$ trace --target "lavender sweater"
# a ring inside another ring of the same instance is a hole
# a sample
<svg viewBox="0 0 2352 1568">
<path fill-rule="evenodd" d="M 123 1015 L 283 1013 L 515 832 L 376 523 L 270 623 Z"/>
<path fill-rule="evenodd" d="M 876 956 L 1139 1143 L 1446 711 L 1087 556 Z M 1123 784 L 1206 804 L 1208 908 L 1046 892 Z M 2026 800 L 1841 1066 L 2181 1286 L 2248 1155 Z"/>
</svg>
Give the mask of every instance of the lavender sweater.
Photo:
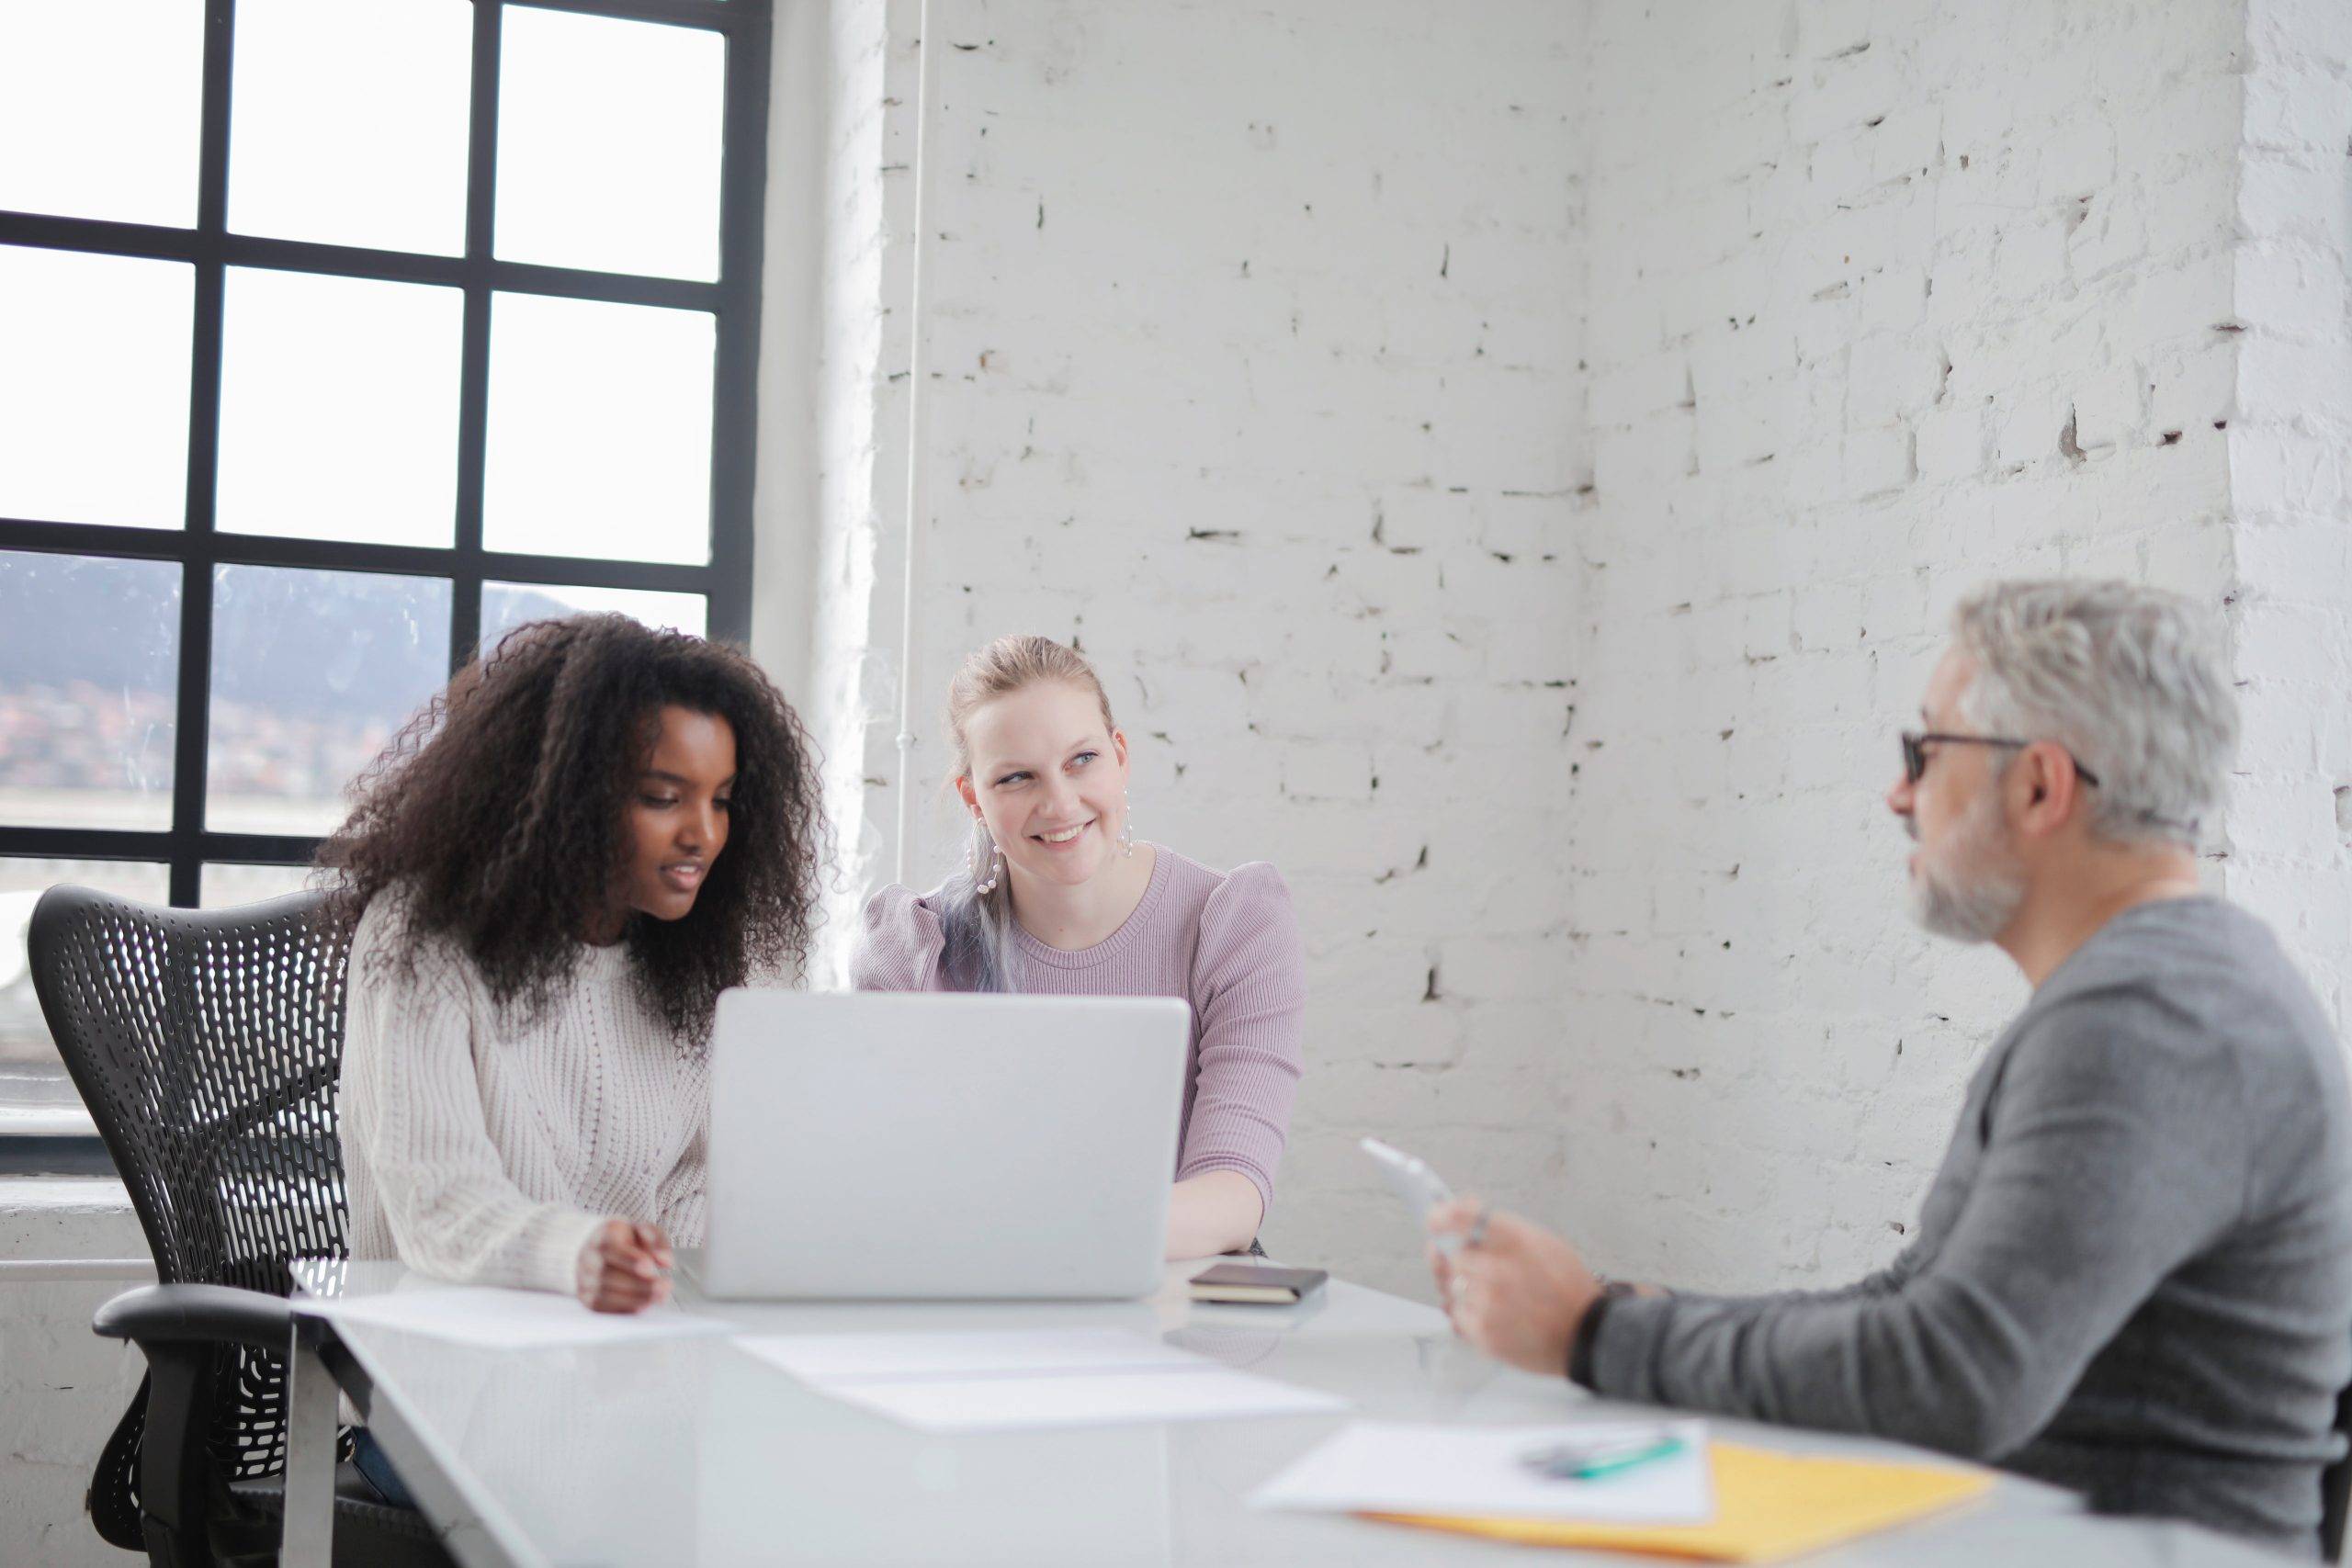
<svg viewBox="0 0 2352 1568">
<path fill-rule="evenodd" d="M 1223 874 L 1159 846 L 1153 874 L 1142 899 L 1125 923 L 1102 942 L 1077 952 L 1053 949 L 1015 926 L 1012 970 L 1016 988 L 1029 994 L 1179 997 L 1189 1001 L 1193 1016 L 1176 1179 L 1218 1170 L 1238 1171 L 1255 1185 L 1268 1208 L 1300 1076 L 1305 959 L 1287 888 L 1272 864 L 1252 862 Z M 894 884 L 869 900 L 852 966 L 852 984 L 860 990 L 948 990 L 940 970 L 944 933 L 929 899 Z"/>
</svg>

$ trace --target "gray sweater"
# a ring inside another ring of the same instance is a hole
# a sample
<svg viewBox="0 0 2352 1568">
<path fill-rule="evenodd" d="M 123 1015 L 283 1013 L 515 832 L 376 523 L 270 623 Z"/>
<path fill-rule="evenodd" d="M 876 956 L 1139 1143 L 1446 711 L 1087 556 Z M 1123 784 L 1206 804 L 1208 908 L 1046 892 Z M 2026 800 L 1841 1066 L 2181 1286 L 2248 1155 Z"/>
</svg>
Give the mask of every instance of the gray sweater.
<svg viewBox="0 0 2352 1568">
<path fill-rule="evenodd" d="M 2182 1517 L 2310 1555 L 2315 1551 L 2322 1468 L 2342 1447 L 2331 1428 L 2336 1394 L 2352 1376 L 2352 1115 L 2341 1052 L 2312 995 L 2263 924 L 2219 898 L 2197 897 L 2139 905 L 2112 919 L 2046 980 L 1980 1065 L 1909 1247 L 1887 1269 L 1843 1290 L 1739 1298 L 1681 1296 L 1613 1299 L 1589 1339 L 1589 1381 L 1600 1393 L 1829 1429 L 1869 1432 L 1970 1457 L 2082 1491 L 2098 1510 Z"/>
</svg>

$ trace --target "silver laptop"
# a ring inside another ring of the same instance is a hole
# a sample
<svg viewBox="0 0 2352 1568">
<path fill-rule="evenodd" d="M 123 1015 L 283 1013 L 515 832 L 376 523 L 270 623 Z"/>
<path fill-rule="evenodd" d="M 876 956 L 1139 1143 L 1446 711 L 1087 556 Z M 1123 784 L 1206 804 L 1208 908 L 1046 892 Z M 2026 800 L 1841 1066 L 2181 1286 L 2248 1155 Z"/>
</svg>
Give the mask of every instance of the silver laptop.
<svg viewBox="0 0 2352 1568">
<path fill-rule="evenodd" d="M 1107 1299 L 1148 1295 L 1160 1284 L 1191 1012 L 1182 999 L 730 990 L 720 997 L 714 1032 L 707 1231 L 699 1282 L 709 1296 L 730 1299 Z"/>
</svg>

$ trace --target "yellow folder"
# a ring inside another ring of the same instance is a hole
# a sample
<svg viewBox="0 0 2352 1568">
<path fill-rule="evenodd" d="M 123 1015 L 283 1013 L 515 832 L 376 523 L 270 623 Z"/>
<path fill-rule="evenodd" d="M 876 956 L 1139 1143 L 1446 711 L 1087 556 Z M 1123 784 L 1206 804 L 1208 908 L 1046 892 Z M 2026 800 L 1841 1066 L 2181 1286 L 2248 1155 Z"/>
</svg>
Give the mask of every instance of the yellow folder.
<svg viewBox="0 0 2352 1568">
<path fill-rule="evenodd" d="M 1992 1476 L 1980 1471 L 1801 1455 L 1716 1443 L 1709 1445 L 1717 1512 L 1710 1523 L 1679 1526 L 1643 1526 L 1544 1519 L 1376 1514 L 1369 1517 L 1403 1524 L 1493 1538 L 1522 1544 L 1598 1549 L 1736 1563 L 1773 1563 L 1925 1516 L 1982 1495 L 1992 1485 Z"/>
</svg>

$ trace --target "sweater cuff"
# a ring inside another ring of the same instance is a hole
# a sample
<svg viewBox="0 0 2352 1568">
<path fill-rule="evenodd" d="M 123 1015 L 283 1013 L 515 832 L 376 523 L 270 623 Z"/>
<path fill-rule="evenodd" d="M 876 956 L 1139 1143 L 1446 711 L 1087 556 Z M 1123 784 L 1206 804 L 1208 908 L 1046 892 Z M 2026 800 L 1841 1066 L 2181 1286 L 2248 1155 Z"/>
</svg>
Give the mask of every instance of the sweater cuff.
<svg viewBox="0 0 2352 1568">
<path fill-rule="evenodd" d="M 1597 1394 L 1647 1403 L 1662 1403 L 1650 1373 L 1654 1349 L 1678 1303 L 1669 1296 L 1645 1296 L 1629 1292 L 1609 1297 L 1605 1314 L 1588 1314 L 1596 1319 L 1586 1335 L 1584 1374 L 1576 1381 Z"/>
<path fill-rule="evenodd" d="M 1605 1315 L 1612 1303 L 1637 1295 L 1634 1284 L 1620 1280 L 1603 1280 L 1600 1293 L 1589 1304 L 1572 1337 L 1566 1371 L 1570 1380 L 1589 1389 L 1593 1387 L 1592 1348 Z"/>
<path fill-rule="evenodd" d="M 525 1287 L 570 1296 L 577 1292 L 581 1255 L 605 1223 L 606 1216 L 559 1208 L 549 1210 L 532 1228 L 532 1235 L 521 1259 Z"/>
<path fill-rule="evenodd" d="M 1606 1291 L 1590 1301 L 1578 1322 L 1571 1338 L 1565 1371 L 1570 1381 L 1588 1389 L 1593 1389 L 1593 1343 L 1613 1299 Z"/>
</svg>

